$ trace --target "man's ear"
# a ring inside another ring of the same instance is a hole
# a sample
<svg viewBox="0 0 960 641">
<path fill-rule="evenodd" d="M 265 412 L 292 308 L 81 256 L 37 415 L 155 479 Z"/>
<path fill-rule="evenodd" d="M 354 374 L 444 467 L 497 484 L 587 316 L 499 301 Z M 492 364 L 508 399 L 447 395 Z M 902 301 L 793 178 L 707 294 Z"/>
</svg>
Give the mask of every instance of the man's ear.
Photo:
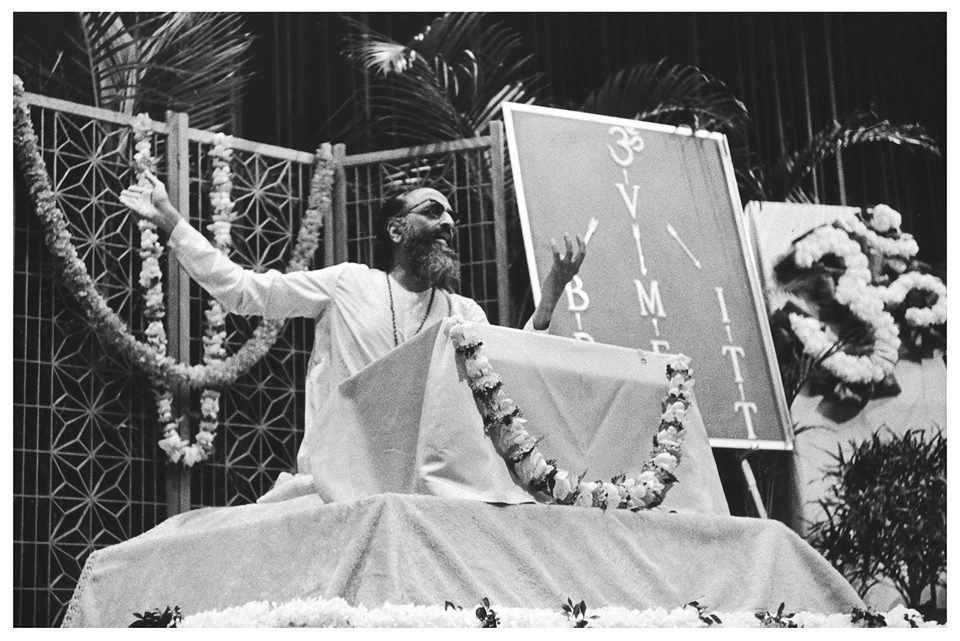
<svg viewBox="0 0 960 641">
<path fill-rule="evenodd" d="M 402 235 L 400 229 L 401 223 L 401 219 L 391 219 L 387 224 L 387 233 L 392 242 L 396 243 L 400 243 L 402 239 Z"/>
</svg>

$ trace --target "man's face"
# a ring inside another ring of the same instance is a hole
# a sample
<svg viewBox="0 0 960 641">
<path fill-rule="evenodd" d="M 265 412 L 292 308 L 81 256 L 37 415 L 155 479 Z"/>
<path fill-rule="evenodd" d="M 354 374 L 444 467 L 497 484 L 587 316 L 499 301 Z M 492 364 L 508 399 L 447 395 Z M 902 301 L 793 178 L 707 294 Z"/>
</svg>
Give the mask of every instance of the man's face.
<svg viewBox="0 0 960 641">
<path fill-rule="evenodd" d="M 430 188 L 419 188 L 406 195 L 405 200 L 407 204 L 405 208 L 407 228 L 418 235 L 430 236 L 438 243 L 446 247 L 452 247 L 456 224 L 454 214 L 446 197 L 437 190 Z"/>
<path fill-rule="evenodd" d="M 406 214 L 398 221 L 396 229 L 400 242 L 400 260 L 416 274 L 432 285 L 453 291 L 458 287 L 460 266 L 457 253 L 451 246 L 455 232 L 455 220 L 448 201 L 440 192 L 429 188 L 421 188 L 409 193 L 405 199 L 408 203 L 405 208 Z"/>
</svg>

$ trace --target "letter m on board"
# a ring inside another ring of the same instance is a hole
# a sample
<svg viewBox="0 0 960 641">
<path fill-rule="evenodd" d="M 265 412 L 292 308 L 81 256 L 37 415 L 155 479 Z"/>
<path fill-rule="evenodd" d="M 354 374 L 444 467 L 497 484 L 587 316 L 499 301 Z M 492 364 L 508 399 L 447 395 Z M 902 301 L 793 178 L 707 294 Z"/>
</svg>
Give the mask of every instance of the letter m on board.
<svg viewBox="0 0 960 641">
<path fill-rule="evenodd" d="M 653 280 L 650 284 L 649 293 L 639 279 L 634 279 L 637 291 L 642 316 L 648 316 L 653 314 L 659 317 L 666 317 L 659 288 L 659 281 Z"/>
</svg>

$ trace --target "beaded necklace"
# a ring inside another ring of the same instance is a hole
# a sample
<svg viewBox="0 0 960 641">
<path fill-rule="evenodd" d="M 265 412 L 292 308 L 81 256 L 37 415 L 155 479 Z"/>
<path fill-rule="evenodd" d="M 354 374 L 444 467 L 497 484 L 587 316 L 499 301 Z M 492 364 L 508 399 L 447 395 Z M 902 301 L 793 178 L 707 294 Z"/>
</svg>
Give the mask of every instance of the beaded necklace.
<svg viewBox="0 0 960 641">
<path fill-rule="evenodd" d="M 389 274 L 386 274 L 387 280 L 388 291 L 390 303 L 391 316 L 395 346 L 399 346 L 399 337 L 396 323 L 394 302 L 392 294 L 392 288 Z M 415 334 L 421 331 L 432 309 L 436 291 L 436 287 L 431 287 L 431 295 L 426 312 L 423 319 L 417 329 Z"/>
</svg>

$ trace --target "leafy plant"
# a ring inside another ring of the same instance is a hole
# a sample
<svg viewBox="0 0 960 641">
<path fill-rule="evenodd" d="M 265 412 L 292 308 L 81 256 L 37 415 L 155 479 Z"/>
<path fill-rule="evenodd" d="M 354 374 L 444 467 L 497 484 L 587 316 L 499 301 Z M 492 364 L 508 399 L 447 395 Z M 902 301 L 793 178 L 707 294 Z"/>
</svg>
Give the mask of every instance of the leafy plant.
<svg viewBox="0 0 960 641">
<path fill-rule="evenodd" d="M 722 623 L 722 621 L 716 613 L 709 612 L 707 607 L 696 601 L 691 601 L 684 605 L 687 606 L 692 607 L 697 610 L 700 621 L 708 626 Z"/>
<path fill-rule="evenodd" d="M 854 607 L 851 612 L 851 623 L 855 624 L 862 623 L 861 627 L 871 628 L 886 627 L 887 623 L 883 615 L 874 611 L 870 608 L 863 609 Z"/>
<path fill-rule="evenodd" d="M 673 125 L 686 125 L 696 129 L 706 129 L 735 135 L 743 132 L 749 116 L 746 106 L 719 80 L 691 65 L 670 63 L 664 58 L 656 62 L 640 64 L 620 70 L 607 78 L 599 88 L 592 92 L 579 107 L 580 111 Z"/>
<path fill-rule="evenodd" d="M 176 628 L 182 620 L 182 616 L 179 606 L 175 606 L 172 610 L 168 605 L 162 613 L 156 608 L 152 610 L 141 613 L 134 613 L 135 621 L 128 626 L 132 628 Z"/>
<path fill-rule="evenodd" d="M 35 45 L 25 44 L 15 54 L 15 67 L 29 83 L 33 81 L 48 94 L 88 103 L 130 115 L 141 112 L 160 114 L 167 109 L 189 113 L 192 126 L 207 129 L 223 128 L 229 121 L 233 104 L 239 96 L 250 75 L 243 72 L 252 38 L 244 30 L 240 14 L 204 12 L 126 13 L 85 13 L 77 13 L 77 22 L 67 34 L 55 58 Z"/>
<path fill-rule="evenodd" d="M 921 124 L 894 124 L 887 120 L 882 120 L 872 111 L 859 110 L 847 117 L 842 123 L 835 121 L 816 133 L 804 147 L 787 153 L 764 166 L 758 165 L 745 169 L 741 166 L 737 170 L 737 176 L 743 200 L 803 202 L 813 202 L 813 198 L 805 186 L 805 182 L 817 167 L 840 152 L 858 145 L 874 143 L 888 143 L 921 149 L 939 156 L 939 147 Z"/>
<path fill-rule="evenodd" d="M 489 23 L 481 13 L 445 13 L 404 44 L 373 30 L 359 21 L 343 18 L 349 29 L 343 53 L 366 74 L 370 85 L 355 96 L 367 107 L 350 125 L 348 131 L 363 131 L 367 138 L 389 146 L 410 145 L 472 137 L 484 134 L 490 121 L 499 117 L 500 105 L 505 101 L 528 103 L 535 102 L 543 89 L 542 74 L 530 70 L 531 55 L 522 53 L 522 42 L 518 33 L 498 22 Z"/>
<path fill-rule="evenodd" d="M 560 607 L 565 617 L 573 622 L 575 628 L 584 628 L 589 626 L 589 620 L 600 618 L 596 615 L 586 616 L 587 605 L 582 599 L 579 603 L 575 603 L 568 597 L 567 602 Z"/>
<path fill-rule="evenodd" d="M 825 497 L 819 502 L 825 516 L 812 527 L 809 541 L 863 594 L 883 578 L 888 578 L 903 597 L 908 607 L 921 609 L 921 593 L 929 586 L 933 601 L 940 578 L 946 567 L 946 439 L 941 431 L 929 436 L 920 430 L 908 430 L 901 435 L 889 432 L 882 437 L 879 431 L 860 444 L 851 443 L 852 451 L 846 456 L 840 446 L 826 475 L 834 480 Z"/>
<path fill-rule="evenodd" d="M 481 628 L 496 628 L 500 627 L 500 620 L 498 615 L 491 606 L 488 597 L 483 597 L 475 612 L 476 616 L 482 623 Z"/>
<path fill-rule="evenodd" d="M 784 613 L 785 603 L 781 602 L 776 614 L 772 614 L 768 611 L 764 610 L 758 610 L 754 615 L 760 620 L 763 627 L 774 628 L 797 628 L 801 627 L 792 618 L 796 613 Z"/>
</svg>

